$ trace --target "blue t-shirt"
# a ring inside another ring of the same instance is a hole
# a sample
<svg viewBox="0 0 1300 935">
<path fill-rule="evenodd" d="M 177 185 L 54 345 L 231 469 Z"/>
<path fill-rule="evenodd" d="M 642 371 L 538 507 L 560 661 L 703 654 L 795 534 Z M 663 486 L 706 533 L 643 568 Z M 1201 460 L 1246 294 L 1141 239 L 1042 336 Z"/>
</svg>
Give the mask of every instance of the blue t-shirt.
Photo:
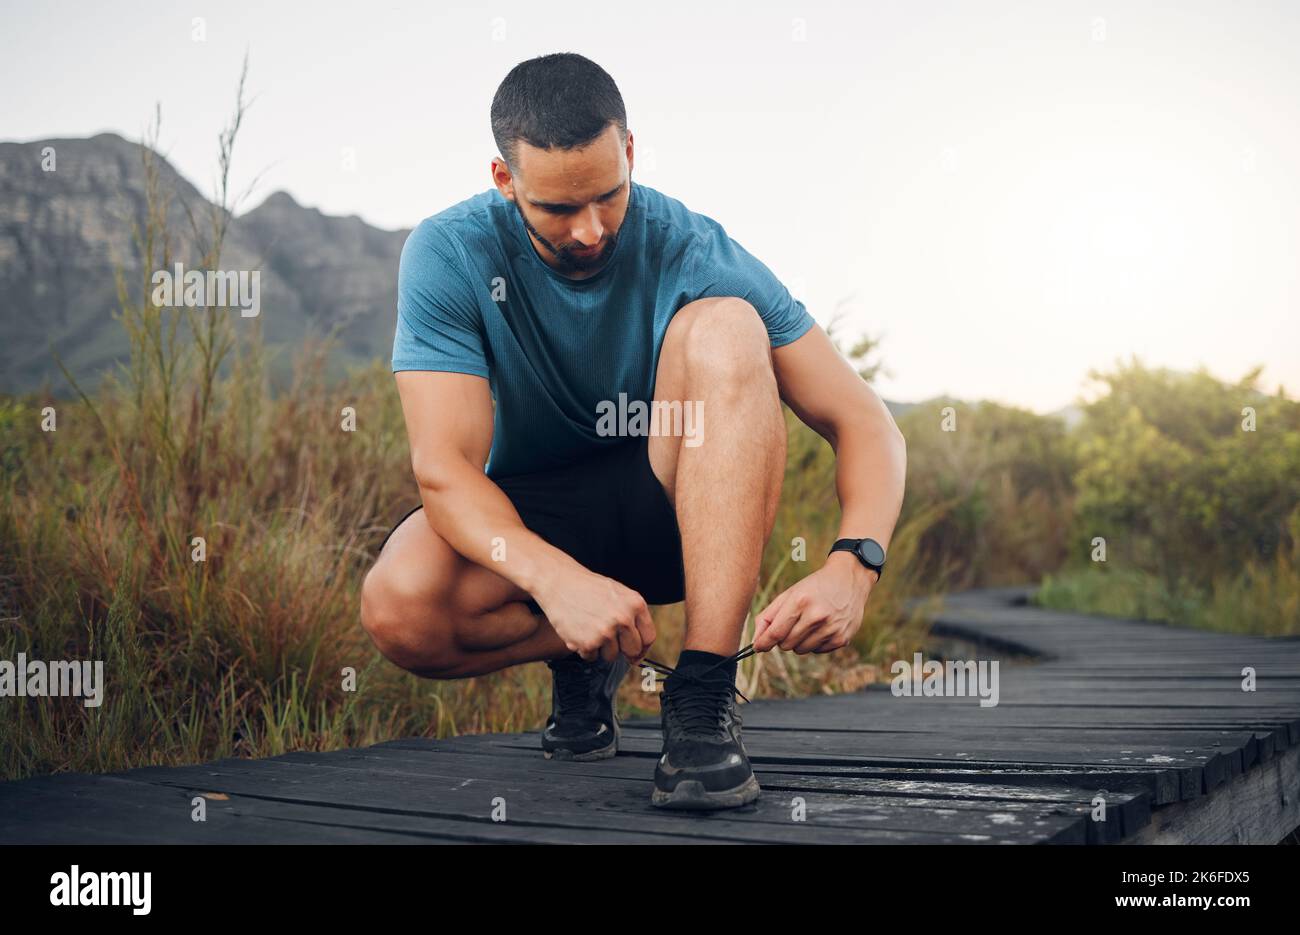
<svg viewBox="0 0 1300 935">
<path fill-rule="evenodd" d="M 401 254 L 398 277 L 398 315 L 391 370 L 453 371 L 487 377 L 495 404 L 494 433 L 486 473 L 493 478 L 563 466 L 627 439 L 598 433 L 598 420 L 625 392 L 627 401 L 651 402 L 660 350 L 669 321 L 682 306 L 704 297 L 739 296 L 753 305 L 766 325 L 772 348 L 788 344 L 806 333 L 815 323 L 802 302 L 795 299 L 769 269 L 728 236 L 720 224 L 656 190 L 633 182 L 626 214 L 613 253 L 599 271 L 585 279 L 571 279 L 547 265 L 537 253 L 514 206 L 493 187 L 424 220 L 409 234 Z"/>
</svg>

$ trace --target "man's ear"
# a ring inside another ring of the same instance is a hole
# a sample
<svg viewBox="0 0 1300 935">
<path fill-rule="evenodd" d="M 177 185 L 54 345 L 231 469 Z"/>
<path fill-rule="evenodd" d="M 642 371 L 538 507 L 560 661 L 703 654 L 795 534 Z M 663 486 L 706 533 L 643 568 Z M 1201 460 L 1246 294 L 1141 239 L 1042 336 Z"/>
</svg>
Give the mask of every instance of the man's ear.
<svg viewBox="0 0 1300 935">
<path fill-rule="evenodd" d="M 513 178 L 508 165 L 503 158 L 498 155 L 492 159 L 490 165 L 492 182 L 506 199 L 514 202 Z"/>
</svg>

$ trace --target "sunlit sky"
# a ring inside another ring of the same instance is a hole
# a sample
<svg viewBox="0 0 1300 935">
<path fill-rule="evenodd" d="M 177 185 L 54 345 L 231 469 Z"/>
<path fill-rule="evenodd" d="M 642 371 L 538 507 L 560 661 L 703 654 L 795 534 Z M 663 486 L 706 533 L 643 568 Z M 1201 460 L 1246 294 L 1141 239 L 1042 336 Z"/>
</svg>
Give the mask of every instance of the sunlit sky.
<svg viewBox="0 0 1300 935">
<path fill-rule="evenodd" d="M 206 192 L 214 174 L 217 135 L 231 111 L 242 55 L 250 52 L 249 90 L 255 99 L 236 145 L 236 188 L 261 178 L 245 210 L 280 188 L 329 214 L 356 214 L 381 227 L 402 228 L 490 186 L 489 102 L 502 77 L 517 62 L 551 51 L 578 51 L 600 63 L 620 85 L 639 152 L 633 177 L 714 218 L 778 275 L 824 326 L 839 309 L 844 333 L 878 335 L 888 371 L 875 388 L 889 399 L 917 400 L 944 393 L 1018 404 L 1044 413 L 1096 392 L 1085 372 L 1136 355 L 1150 365 L 1190 369 L 1202 364 L 1226 380 L 1262 363 L 1262 389 L 1300 390 L 1300 3 L 990 2 L 761 2 L 547 5 L 509 0 L 485 3 L 6 2 L 0 34 L 0 86 L 6 88 L 0 139 L 22 141 L 114 131 L 137 140 L 160 101 L 163 150 L 177 168 Z M 195 41 L 195 16 L 204 18 L 204 41 Z"/>
</svg>

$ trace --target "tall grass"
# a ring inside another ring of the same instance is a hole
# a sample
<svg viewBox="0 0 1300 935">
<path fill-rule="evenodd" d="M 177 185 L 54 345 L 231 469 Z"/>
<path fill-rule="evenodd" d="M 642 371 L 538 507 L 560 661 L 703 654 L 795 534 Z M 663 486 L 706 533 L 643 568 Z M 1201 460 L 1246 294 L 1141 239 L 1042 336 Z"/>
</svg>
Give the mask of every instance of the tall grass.
<svg viewBox="0 0 1300 935">
<path fill-rule="evenodd" d="M 1072 567 L 1046 576 L 1034 599 L 1042 606 L 1135 619 L 1156 620 L 1195 628 L 1257 636 L 1300 636 L 1300 508 L 1295 509 L 1288 520 L 1289 536 L 1270 559 L 1249 558 L 1240 572 L 1199 580 L 1187 575 L 1171 584 L 1167 577 L 1133 566 L 1107 567 Z"/>
</svg>

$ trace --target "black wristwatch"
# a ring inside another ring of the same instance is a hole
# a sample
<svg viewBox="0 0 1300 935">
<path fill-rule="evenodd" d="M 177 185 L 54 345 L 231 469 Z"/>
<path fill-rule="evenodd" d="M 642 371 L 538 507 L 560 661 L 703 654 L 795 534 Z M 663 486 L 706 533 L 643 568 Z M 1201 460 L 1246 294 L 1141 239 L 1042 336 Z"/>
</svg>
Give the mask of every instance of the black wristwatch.
<svg viewBox="0 0 1300 935">
<path fill-rule="evenodd" d="M 847 538 L 836 540 L 827 556 L 837 551 L 851 551 L 863 565 L 876 572 L 878 582 L 883 573 L 886 555 L 884 548 L 876 540 L 869 538 L 856 539 Z"/>
</svg>

